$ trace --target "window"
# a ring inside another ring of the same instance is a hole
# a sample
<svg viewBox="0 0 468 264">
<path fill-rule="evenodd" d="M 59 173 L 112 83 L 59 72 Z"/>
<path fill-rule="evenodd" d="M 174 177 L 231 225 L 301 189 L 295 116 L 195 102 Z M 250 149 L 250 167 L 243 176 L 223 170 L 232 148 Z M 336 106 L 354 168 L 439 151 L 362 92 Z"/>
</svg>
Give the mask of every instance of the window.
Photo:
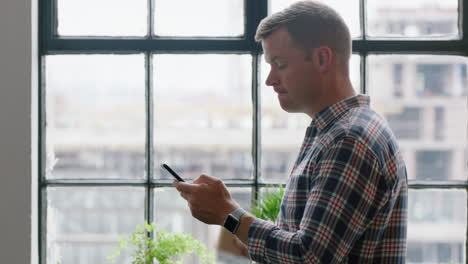
<svg viewBox="0 0 468 264">
<path fill-rule="evenodd" d="M 416 177 L 418 179 L 441 180 L 446 180 L 451 178 L 452 158 L 451 152 L 447 151 L 420 151 L 416 153 L 417 172 Z"/>
<path fill-rule="evenodd" d="M 393 132 L 397 138 L 402 139 L 416 139 L 420 136 L 422 125 L 420 121 L 420 117 L 421 109 L 417 108 L 407 107 L 402 108 L 390 113 L 386 113 L 385 117 L 389 123 L 392 128 Z"/>
<path fill-rule="evenodd" d="M 402 89 L 403 69 L 403 65 L 401 64 L 394 64 L 393 67 L 393 81 L 395 86 L 394 89 L 393 93 L 395 97 L 401 97 L 403 92 Z"/>
<path fill-rule="evenodd" d="M 131 233 L 136 225 L 148 220 L 167 230 L 189 232 L 208 245 L 209 250 L 216 251 L 218 263 L 242 263 L 238 258 L 217 251 L 220 228 L 205 225 L 193 220 L 184 202 L 171 186 L 171 178 L 159 169 L 160 162 L 169 162 L 184 178 L 193 179 L 203 172 L 223 178 L 238 203 L 247 208 L 267 184 L 286 182 L 310 119 L 302 114 L 287 114 L 280 109 L 274 93 L 263 84 L 267 71 L 260 46 L 253 39 L 256 26 L 262 18 L 291 4 L 294 0 L 219 1 L 215 0 L 182 1 L 168 0 L 104 0 L 98 1 L 40 0 L 41 114 L 40 153 L 41 263 L 104 263 L 119 236 Z M 410 182 L 408 248 L 408 263 L 466 263 L 467 197 L 466 134 L 468 81 L 467 76 L 468 25 L 462 18 L 468 16 L 462 6 L 468 6 L 468 0 L 381 1 L 377 0 L 329 0 L 325 1 L 342 14 L 353 35 L 353 53 L 350 70 L 353 85 L 356 90 L 370 95 L 373 108 L 386 117 L 398 140 L 407 164 Z M 127 263 L 130 256 L 123 256 L 119 263 Z"/>
<path fill-rule="evenodd" d="M 459 89 L 457 90 L 461 91 L 461 95 L 464 96 L 468 95 L 468 84 L 467 86 L 468 78 L 467 65 L 465 64 L 460 64 L 459 67 L 460 76 L 458 84 L 457 88 L 458 87 Z"/>
<path fill-rule="evenodd" d="M 417 75 L 420 80 L 419 85 L 417 88 L 419 96 L 445 96 L 450 94 L 447 90 L 450 86 L 450 82 L 446 79 L 450 76 L 447 74 L 451 72 L 450 65 L 421 64 L 422 65 L 417 65 Z"/>
<path fill-rule="evenodd" d="M 444 107 L 440 107 L 440 106 L 434 108 L 435 114 L 435 118 L 434 123 L 435 121 L 434 129 L 435 127 L 434 134 L 435 140 L 443 140 L 444 138 L 444 129 L 441 129 L 439 128 L 444 127 L 445 122 L 445 118 L 444 111 L 445 111 Z"/>
</svg>

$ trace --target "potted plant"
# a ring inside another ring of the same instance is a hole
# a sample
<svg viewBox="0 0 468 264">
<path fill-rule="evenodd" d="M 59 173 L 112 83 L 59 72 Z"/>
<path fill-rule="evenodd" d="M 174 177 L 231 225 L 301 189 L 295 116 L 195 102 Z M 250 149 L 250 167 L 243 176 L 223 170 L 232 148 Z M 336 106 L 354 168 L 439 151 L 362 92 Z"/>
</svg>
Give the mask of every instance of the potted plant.
<svg viewBox="0 0 468 264">
<path fill-rule="evenodd" d="M 122 250 L 132 250 L 132 264 L 151 264 L 155 263 L 164 264 L 181 264 L 183 257 L 189 254 L 194 254 L 198 256 L 203 264 L 210 264 L 214 263 L 214 254 L 206 252 L 206 247 L 199 241 L 194 238 L 190 235 L 185 233 L 173 233 L 157 229 L 154 223 L 149 224 L 145 222 L 144 226 L 138 225 L 135 232 L 127 237 L 119 239 L 119 248 L 114 250 L 108 258 L 113 263 L 120 255 Z M 154 239 L 147 235 L 152 232 L 154 232 Z"/>
<path fill-rule="evenodd" d="M 264 194 L 260 194 L 258 199 L 254 204 L 252 211 L 252 213 L 255 217 L 275 223 L 277 218 L 279 214 L 282 198 L 284 194 L 284 187 L 281 185 L 277 186 L 269 186 Z"/>
</svg>

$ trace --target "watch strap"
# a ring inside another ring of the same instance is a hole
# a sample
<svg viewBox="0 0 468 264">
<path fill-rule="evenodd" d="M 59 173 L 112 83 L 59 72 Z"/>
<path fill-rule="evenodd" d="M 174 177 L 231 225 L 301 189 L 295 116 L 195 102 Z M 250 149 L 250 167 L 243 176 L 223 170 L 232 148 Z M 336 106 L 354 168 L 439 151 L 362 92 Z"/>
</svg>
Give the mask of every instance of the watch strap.
<svg viewBox="0 0 468 264">
<path fill-rule="evenodd" d="M 231 215 L 236 218 L 236 219 L 240 221 L 240 219 L 246 212 L 243 208 L 239 208 L 235 210 L 229 215 Z"/>
</svg>

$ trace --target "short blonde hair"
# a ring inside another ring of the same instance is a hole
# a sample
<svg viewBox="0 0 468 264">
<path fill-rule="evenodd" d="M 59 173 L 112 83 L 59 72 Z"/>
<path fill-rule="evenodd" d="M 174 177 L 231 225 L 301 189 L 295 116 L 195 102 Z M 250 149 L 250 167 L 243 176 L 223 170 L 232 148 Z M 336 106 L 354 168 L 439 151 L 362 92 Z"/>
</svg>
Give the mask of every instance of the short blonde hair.
<svg viewBox="0 0 468 264">
<path fill-rule="evenodd" d="M 352 42 L 349 30 L 343 19 L 335 10 L 324 4 L 314 1 L 300 1 L 283 10 L 263 19 L 258 26 L 255 37 L 256 42 L 260 42 L 278 29 L 284 27 L 288 32 L 294 43 L 305 49 L 317 47 L 323 45 L 328 46 L 339 58 L 340 64 L 346 65 L 346 73 L 350 57 L 352 48 L 351 49 Z"/>
</svg>

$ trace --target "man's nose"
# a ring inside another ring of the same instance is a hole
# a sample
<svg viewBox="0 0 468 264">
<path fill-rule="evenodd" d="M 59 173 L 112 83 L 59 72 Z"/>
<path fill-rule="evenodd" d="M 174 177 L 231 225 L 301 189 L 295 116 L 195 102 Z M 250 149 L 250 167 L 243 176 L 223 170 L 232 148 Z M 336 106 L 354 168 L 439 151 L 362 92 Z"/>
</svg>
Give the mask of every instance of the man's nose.
<svg viewBox="0 0 468 264">
<path fill-rule="evenodd" d="M 278 78 L 277 78 L 273 72 L 274 71 L 270 71 L 265 82 L 266 85 L 269 86 L 273 86 L 278 84 L 279 82 Z"/>
</svg>

